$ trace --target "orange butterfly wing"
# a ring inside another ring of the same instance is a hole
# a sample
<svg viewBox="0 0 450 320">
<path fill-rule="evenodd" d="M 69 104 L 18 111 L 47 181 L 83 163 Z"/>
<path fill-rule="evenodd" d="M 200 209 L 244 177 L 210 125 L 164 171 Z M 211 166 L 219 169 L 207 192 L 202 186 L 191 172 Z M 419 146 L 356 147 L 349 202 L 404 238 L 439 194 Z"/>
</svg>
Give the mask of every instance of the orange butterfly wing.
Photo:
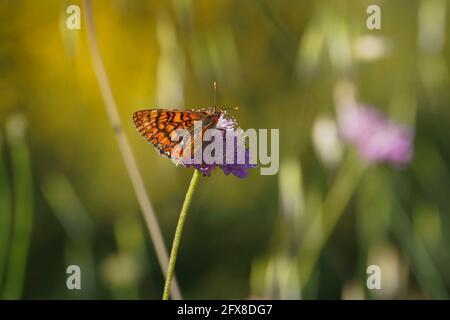
<svg viewBox="0 0 450 320">
<path fill-rule="evenodd" d="M 171 140 L 171 135 L 178 129 L 187 129 L 192 136 L 195 121 L 202 121 L 202 132 L 207 129 L 216 125 L 222 111 L 211 108 L 206 110 L 195 110 L 189 111 L 158 109 L 153 109 L 136 111 L 133 115 L 134 125 L 142 136 L 148 141 L 163 155 L 169 158 L 173 158 L 173 152 L 175 147 L 180 143 L 179 139 Z"/>
</svg>

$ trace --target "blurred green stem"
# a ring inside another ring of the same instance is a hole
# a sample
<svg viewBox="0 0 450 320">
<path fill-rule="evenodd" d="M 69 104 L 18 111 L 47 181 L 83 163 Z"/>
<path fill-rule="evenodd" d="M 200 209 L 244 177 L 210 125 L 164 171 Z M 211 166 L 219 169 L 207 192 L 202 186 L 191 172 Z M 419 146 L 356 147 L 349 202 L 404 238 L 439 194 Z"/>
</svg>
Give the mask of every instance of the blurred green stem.
<svg viewBox="0 0 450 320">
<path fill-rule="evenodd" d="M 6 159 L 2 153 L 2 146 L 1 135 L 0 138 L 0 213 L 1 211 L 0 218 L 0 290 L 1 290 L 7 263 L 8 245 L 9 245 L 12 216 L 11 193 L 8 174 L 6 166 Z"/>
<path fill-rule="evenodd" d="M 439 270 L 435 264 L 419 234 L 415 233 L 415 228 L 412 224 L 410 218 L 407 214 L 399 201 L 395 198 L 394 203 L 394 208 L 392 218 L 392 224 L 393 234 L 402 248 L 403 252 L 407 253 L 411 261 L 411 267 L 417 278 L 418 283 L 425 293 L 428 295 L 427 298 L 436 299 L 449 299 L 449 295 L 444 280 L 440 275 Z"/>
<path fill-rule="evenodd" d="M 7 128 L 7 135 L 8 141 L 11 151 L 11 158 L 13 175 L 14 213 L 9 261 L 7 271 L 3 295 L 4 299 L 16 300 L 21 298 L 24 284 L 33 223 L 33 190 L 31 165 L 28 147 L 25 140 L 25 125 L 24 121 L 20 116 L 16 116 L 9 121 Z"/>
<path fill-rule="evenodd" d="M 343 213 L 354 192 L 363 173 L 365 167 L 357 160 L 353 154 L 347 157 L 339 171 L 331 188 L 325 200 L 320 214 L 316 214 L 313 221 L 308 226 L 308 228 L 299 251 L 300 275 L 303 290 L 310 277 L 319 256 L 330 237 L 336 225 Z"/>
<path fill-rule="evenodd" d="M 193 175 L 181 210 L 176 229 L 170 256 L 169 263 L 163 296 L 163 300 L 168 300 L 170 295 L 170 289 L 175 268 L 176 261 L 185 221 L 187 216 L 188 211 L 192 200 L 193 195 L 197 185 L 200 174 L 198 170 L 194 170 L 194 174 Z"/>
</svg>

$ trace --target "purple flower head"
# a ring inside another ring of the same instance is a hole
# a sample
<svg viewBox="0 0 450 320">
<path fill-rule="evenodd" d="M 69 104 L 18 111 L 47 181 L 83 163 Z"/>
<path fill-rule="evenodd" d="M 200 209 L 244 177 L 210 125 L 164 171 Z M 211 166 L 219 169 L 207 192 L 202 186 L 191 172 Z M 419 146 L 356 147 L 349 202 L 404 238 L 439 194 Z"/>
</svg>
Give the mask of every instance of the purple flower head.
<svg viewBox="0 0 450 320">
<path fill-rule="evenodd" d="M 186 168 L 192 166 L 201 172 L 205 176 L 210 176 L 212 172 L 216 167 L 221 168 L 225 175 L 232 174 L 240 178 L 245 178 L 248 174 L 248 169 L 252 168 L 256 168 L 256 165 L 250 163 L 250 154 L 249 150 L 242 142 L 241 138 L 243 133 L 241 129 L 237 128 L 237 121 L 233 118 L 226 118 L 225 113 L 221 114 L 216 126 L 213 130 L 218 130 L 221 140 L 222 138 L 223 152 L 219 155 L 221 161 L 210 163 L 203 162 L 200 164 L 193 163 L 185 164 Z M 202 149 L 203 147 L 202 153 L 209 144 L 214 142 L 215 137 L 211 142 L 203 142 Z M 244 161 L 239 161 L 239 155 L 243 153 Z M 230 144 L 232 147 L 231 151 L 229 148 Z M 229 138 L 233 140 L 231 144 Z"/>
<path fill-rule="evenodd" d="M 397 166 L 402 166 L 408 164 L 411 160 L 413 152 L 413 133 L 411 128 L 391 121 L 373 108 L 359 106 L 350 108 L 344 109 L 339 116 L 339 125 L 341 134 L 344 140 L 350 144 L 354 145 L 361 157 L 370 163 L 376 163 L 385 162 Z"/>
</svg>

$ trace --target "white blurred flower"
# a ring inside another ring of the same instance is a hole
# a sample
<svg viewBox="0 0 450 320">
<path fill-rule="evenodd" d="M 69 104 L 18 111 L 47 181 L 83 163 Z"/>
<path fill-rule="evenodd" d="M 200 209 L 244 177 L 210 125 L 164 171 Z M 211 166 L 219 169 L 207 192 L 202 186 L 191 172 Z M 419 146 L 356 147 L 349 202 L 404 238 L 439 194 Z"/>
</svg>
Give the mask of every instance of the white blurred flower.
<svg viewBox="0 0 450 320">
<path fill-rule="evenodd" d="M 298 263 L 298 259 L 281 255 L 270 258 L 268 262 L 265 275 L 266 291 L 265 296 L 270 299 L 291 300 L 297 300 L 301 299 L 301 290 L 298 269 L 299 271 Z"/>
<path fill-rule="evenodd" d="M 384 299 L 392 299 L 398 297 L 408 275 L 407 269 L 405 270 L 401 260 L 397 249 L 391 245 L 382 245 L 371 250 L 370 250 L 367 264 L 372 265 L 373 264 L 379 266 L 381 273 L 381 290 L 371 290 L 378 297 Z"/>
<path fill-rule="evenodd" d="M 14 114 L 7 120 L 6 125 L 6 133 L 8 138 L 12 140 L 14 140 L 22 138 L 25 134 L 25 133 L 27 126 L 27 122 L 25 118 L 22 114 Z"/>
<path fill-rule="evenodd" d="M 356 38 L 353 43 L 353 52 L 355 59 L 366 61 L 372 61 L 384 58 L 390 54 L 392 47 L 391 40 L 381 37 L 377 36 L 365 35 Z"/>
<path fill-rule="evenodd" d="M 328 166 L 332 166 L 336 164 L 341 161 L 343 150 L 343 146 L 341 141 L 339 137 L 338 130 L 337 126 L 334 120 L 329 117 L 321 116 L 316 121 L 313 127 L 312 138 L 314 147 L 319 157 L 324 164 Z"/>
<path fill-rule="evenodd" d="M 107 282 L 116 287 L 122 287 L 129 286 L 136 283 L 138 276 L 139 272 L 139 268 L 134 258 L 129 254 L 123 253 L 119 253 L 108 256 L 102 263 L 101 269 L 102 275 Z"/>
</svg>

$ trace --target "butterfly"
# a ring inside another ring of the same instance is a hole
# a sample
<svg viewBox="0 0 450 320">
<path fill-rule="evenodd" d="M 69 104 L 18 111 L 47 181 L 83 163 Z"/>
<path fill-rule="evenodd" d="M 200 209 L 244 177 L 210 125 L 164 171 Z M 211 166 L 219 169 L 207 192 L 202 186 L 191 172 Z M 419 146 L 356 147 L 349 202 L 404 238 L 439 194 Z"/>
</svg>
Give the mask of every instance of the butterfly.
<svg viewBox="0 0 450 320">
<path fill-rule="evenodd" d="M 224 113 L 223 109 L 212 107 L 206 109 L 196 110 L 180 110 L 152 109 L 136 111 L 133 115 L 133 119 L 135 127 L 144 138 L 153 145 L 160 154 L 178 162 L 183 155 L 184 146 L 182 137 L 176 137 L 175 130 L 180 129 L 185 129 L 192 136 L 194 132 L 194 122 L 201 121 L 202 125 L 202 134 L 208 129 L 216 127 L 220 118 Z M 191 141 L 191 150 L 193 150 L 192 146 L 196 136 Z"/>
</svg>

